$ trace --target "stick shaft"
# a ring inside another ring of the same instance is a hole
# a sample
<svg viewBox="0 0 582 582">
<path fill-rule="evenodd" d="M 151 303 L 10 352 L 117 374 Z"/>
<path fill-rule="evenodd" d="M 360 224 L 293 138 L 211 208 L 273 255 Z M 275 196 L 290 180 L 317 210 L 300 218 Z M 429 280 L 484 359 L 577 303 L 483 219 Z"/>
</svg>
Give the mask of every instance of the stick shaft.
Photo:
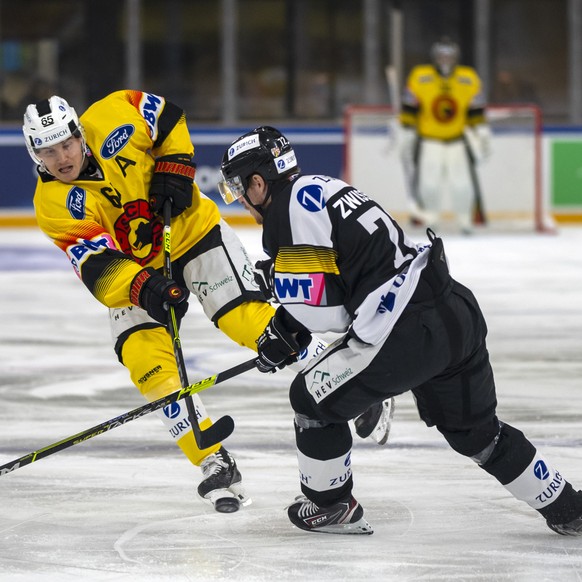
<svg viewBox="0 0 582 582">
<path fill-rule="evenodd" d="M 210 377 L 185 387 L 164 397 L 141 406 L 100 424 L 42 448 L 0 466 L 0 476 L 4 475 L 70 447 L 79 444 L 148 414 L 180 400 L 184 399 L 243 373 L 255 367 L 254 358 Z"/>
<path fill-rule="evenodd" d="M 201 450 L 209 448 L 226 439 L 234 431 L 234 421 L 229 415 L 219 418 L 204 430 L 200 427 L 192 398 L 188 397 L 185 401 L 191 426 L 197 446 Z M 182 387 L 188 386 L 189 382 L 179 334 L 179 328 L 174 306 L 168 305 L 168 319 L 167 328 L 171 338 L 176 362 Z M 164 276 L 172 280 L 171 245 L 171 200 L 166 200 L 163 207 L 163 214 L 164 226 L 163 230 Z"/>
</svg>

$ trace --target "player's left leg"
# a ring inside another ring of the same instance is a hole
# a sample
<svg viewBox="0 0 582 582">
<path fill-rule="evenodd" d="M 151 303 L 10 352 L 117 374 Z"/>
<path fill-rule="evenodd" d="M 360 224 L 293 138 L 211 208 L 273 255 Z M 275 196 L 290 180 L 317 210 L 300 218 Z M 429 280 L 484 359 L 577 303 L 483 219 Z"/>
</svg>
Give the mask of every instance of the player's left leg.
<svg viewBox="0 0 582 582">
<path fill-rule="evenodd" d="M 453 358 L 447 371 L 413 390 L 421 417 L 430 426 L 435 425 L 455 451 L 470 458 L 495 478 L 515 497 L 527 503 L 545 518 L 549 527 L 559 533 L 582 536 L 582 492 L 576 492 L 549 460 L 535 448 L 522 432 L 498 419 L 495 412 L 497 404 L 494 378 L 485 341 L 486 327 L 478 305 L 470 291 L 457 284 L 447 303 L 450 329 L 458 328 L 459 332 L 442 339 L 451 342 Z"/>
<path fill-rule="evenodd" d="M 451 203 L 457 224 L 463 233 L 470 234 L 473 228 L 473 210 L 476 202 L 475 189 L 480 185 L 473 183 L 477 176 L 473 174 L 471 164 L 473 163 L 469 156 L 465 142 L 462 139 L 448 145 L 446 153 L 446 159 L 451 197 Z"/>
<path fill-rule="evenodd" d="M 131 310 L 111 310 L 113 330 L 116 341 L 116 351 L 121 362 L 128 368 L 132 381 L 148 401 L 156 400 L 180 388 L 180 380 L 170 337 L 166 329 L 150 319 L 144 311 L 136 307 Z M 176 402 L 157 412 L 170 436 L 190 461 L 195 465 L 201 467 L 204 478 L 197 489 L 201 497 L 211 500 L 217 511 L 226 512 L 236 511 L 240 503 L 246 503 L 248 499 L 240 487 L 241 476 L 231 455 L 219 444 L 204 450 L 199 449 L 193 434 L 189 413 L 185 403 Z M 199 396 L 193 394 L 192 399 L 200 427 L 204 429 L 211 425 L 211 421 Z M 228 463 L 218 463 L 220 457 L 227 459 Z M 207 496 L 212 489 L 212 498 Z M 216 465 L 211 470 L 209 465 Z M 203 496 L 200 487 L 205 491 Z"/>
</svg>

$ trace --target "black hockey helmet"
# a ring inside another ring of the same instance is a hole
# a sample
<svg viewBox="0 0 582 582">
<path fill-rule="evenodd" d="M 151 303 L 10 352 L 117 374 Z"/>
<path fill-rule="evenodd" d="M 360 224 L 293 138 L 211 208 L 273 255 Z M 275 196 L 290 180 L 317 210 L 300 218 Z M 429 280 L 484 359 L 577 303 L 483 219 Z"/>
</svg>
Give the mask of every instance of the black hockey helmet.
<svg viewBox="0 0 582 582">
<path fill-rule="evenodd" d="M 288 139 L 278 130 L 269 126 L 261 126 L 241 136 L 231 144 L 224 154 L 221 165 L 222 180 L 218 183 L 218 188 L 226 204 L 230 204 L 245 194 L 248 187 L 248 182 L 251 175 L 258 174 L 269 184 L 283 179 L 287 179 L 290 175 L 299 173 L 296 156 Z"/>
</svg>

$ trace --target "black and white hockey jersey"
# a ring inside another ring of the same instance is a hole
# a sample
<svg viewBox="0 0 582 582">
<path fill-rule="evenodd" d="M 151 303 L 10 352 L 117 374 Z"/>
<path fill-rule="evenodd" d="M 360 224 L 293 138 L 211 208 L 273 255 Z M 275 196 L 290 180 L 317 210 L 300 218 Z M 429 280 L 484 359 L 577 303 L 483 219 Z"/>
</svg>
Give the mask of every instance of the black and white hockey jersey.
<svg viewBox="0 0 582 582">
<path fill-rule="evenodd" d="M 301 323 L 314 332 L 347 332 L 366 344 L 378 344 L 387 337 L 413 295 L 422 271 L 427 263 L 430 245 L 419 245 L 410 240 L 389 214 L 363 193 L 341 180 L 322 175 L 307 175 L 299 177 L 282 191 L 274 194 L 271 203 L 264 212 L 263 243 L 265 251 L 274 261 L 274 293 L 279 302 Z"/>
</svg>

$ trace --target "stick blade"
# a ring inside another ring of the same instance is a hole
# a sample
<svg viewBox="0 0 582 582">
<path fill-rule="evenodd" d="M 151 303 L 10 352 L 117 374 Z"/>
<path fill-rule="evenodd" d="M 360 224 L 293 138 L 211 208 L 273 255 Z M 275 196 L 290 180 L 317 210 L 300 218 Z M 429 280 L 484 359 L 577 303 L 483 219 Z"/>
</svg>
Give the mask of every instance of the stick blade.
<svg viewBox="0 0 582 582">
<path fill-rule="evenodd" d="M 201 449 L 206 449 L 220 443 L 230 436 L 234 432 L 235 424 L 233 418 L 227 415 L 218 419 L 208 428 L 199 432 L 194 431 L 198 447 Z"/>
</svg>

